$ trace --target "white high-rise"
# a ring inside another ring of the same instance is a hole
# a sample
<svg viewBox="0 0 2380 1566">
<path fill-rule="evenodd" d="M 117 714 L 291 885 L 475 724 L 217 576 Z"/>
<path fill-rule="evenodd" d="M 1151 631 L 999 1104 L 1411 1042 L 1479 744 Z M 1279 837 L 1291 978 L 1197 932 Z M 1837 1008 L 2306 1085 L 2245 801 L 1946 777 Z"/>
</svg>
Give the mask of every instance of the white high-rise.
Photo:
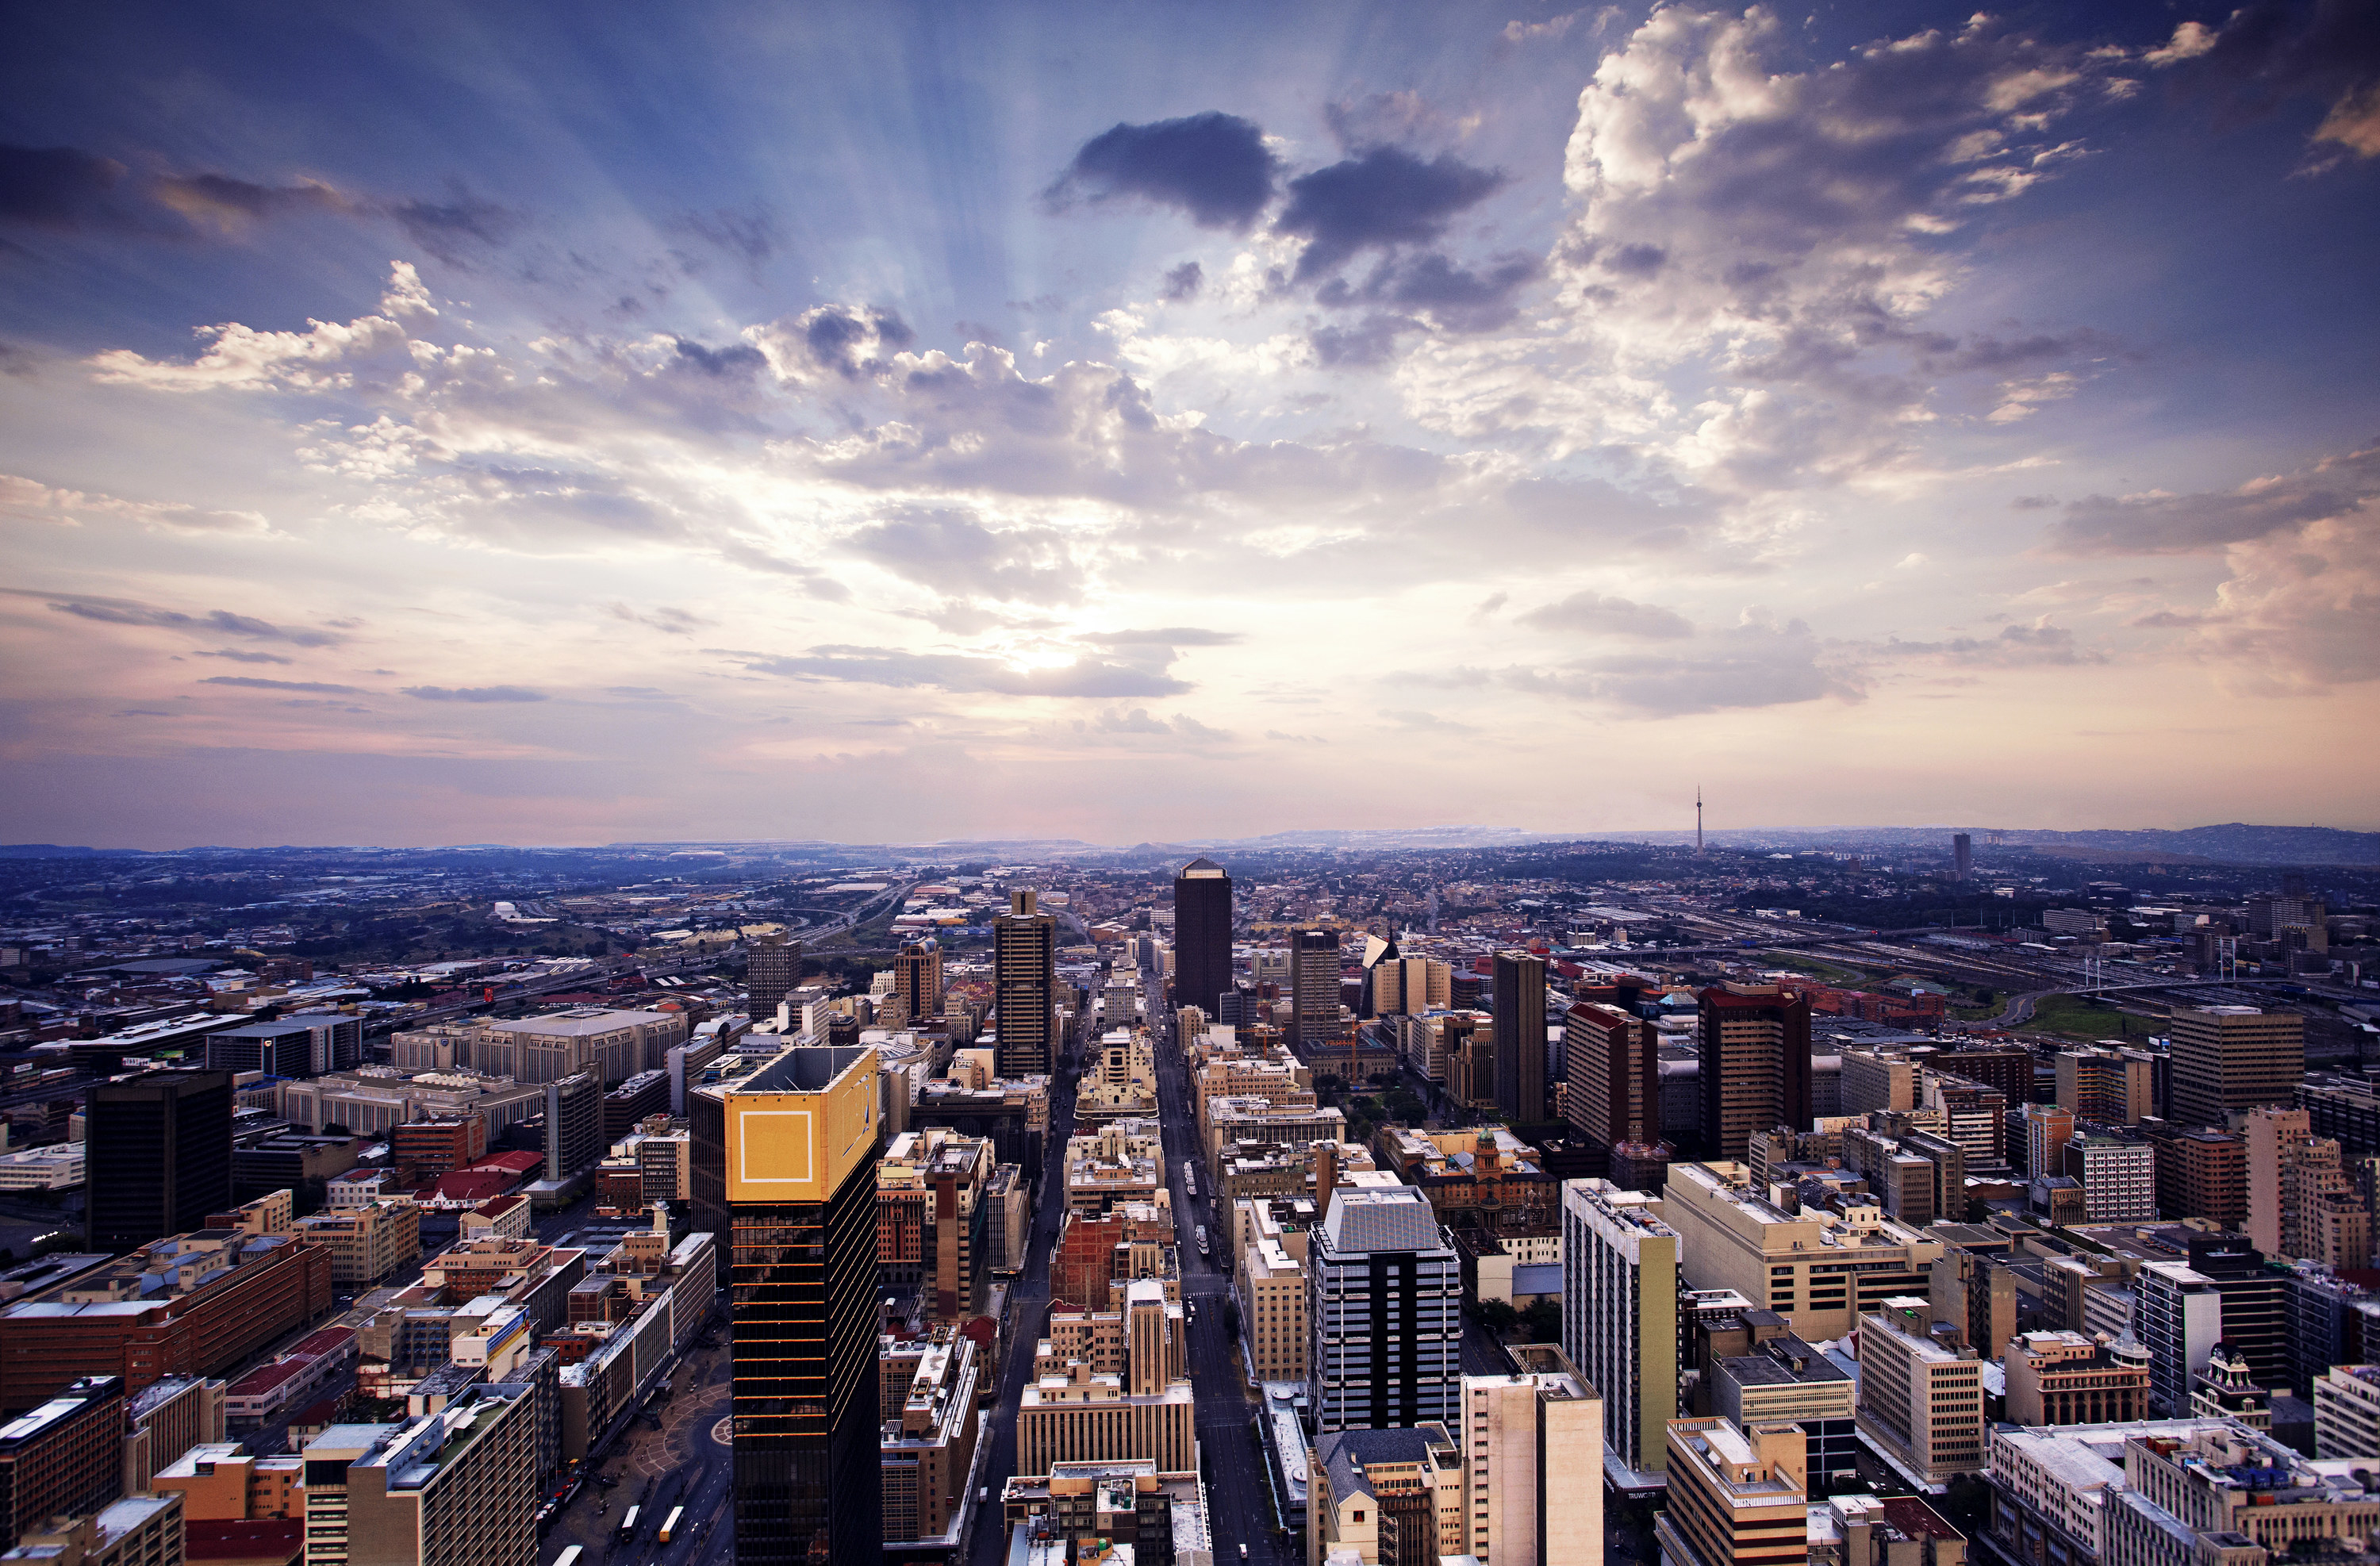
<svg viewBox="0 0 2380 1566">
<path fill-rule="evenodd" d="M 1581 1378 L 1602 1393 L 1605 1469 L 1621 1488 L 1639 1491 L 1659 1487 L 1667 1466 L 1667 1422 L 1677 1414 L 1679 1236 L 1662 1219 L 1662 1201 L 1643 1193 L 1623 1191 L 1605 1180 L 1567 1181 L 1563 1192 L 1561 1250 L 1563 1275 L 1561 1347 Z"/>
</svg>

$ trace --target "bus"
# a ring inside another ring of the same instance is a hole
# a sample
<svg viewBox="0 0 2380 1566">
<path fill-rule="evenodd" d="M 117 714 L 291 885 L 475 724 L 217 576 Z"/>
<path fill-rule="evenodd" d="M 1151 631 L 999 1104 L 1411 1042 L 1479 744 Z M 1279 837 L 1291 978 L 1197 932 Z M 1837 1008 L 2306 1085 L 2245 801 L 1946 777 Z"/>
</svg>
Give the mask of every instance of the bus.
<svg viewBox="0 0 2380 1566">
<path fill-rule="evenodd" d="M 1185 1160 L 1184 1171 L 1185 1196 L 1195 1200 L 1197 1195 L 1197 1184 L 1196 1176 L 1196 1165 L 1194 1160 Z"/>
<path fill-rule="evenodd" d="M 631 1504 L 624 1515 L 618 1528 L 616 1537 L 618 1543 L 624 1545 L 630 1543 L 636 1533 L 640 1509 L 638 1505 Z"/>
<path fill-rule="evenodd" d="M 684 1506 L 674 1506 L 669 1512 L 661 1528 L 657 1541 L 663 1546 L 668 1545 L 675 1535 L 684 1513 Z"/>
<path fill-rule="evenodd" d="M 564 1548 L 552 1566 L 577 1566 L 583 1552 L 583 1548 L 575 1544 Z"/>
<path fill-rule="evenodd" d="M 1209 1243 L 1206 1228 L 1202 1223 L 1196 1228 L 1196 1240 L 1199 1253 L 1203 1256 L 1210 1255 Z"/>
</svg>

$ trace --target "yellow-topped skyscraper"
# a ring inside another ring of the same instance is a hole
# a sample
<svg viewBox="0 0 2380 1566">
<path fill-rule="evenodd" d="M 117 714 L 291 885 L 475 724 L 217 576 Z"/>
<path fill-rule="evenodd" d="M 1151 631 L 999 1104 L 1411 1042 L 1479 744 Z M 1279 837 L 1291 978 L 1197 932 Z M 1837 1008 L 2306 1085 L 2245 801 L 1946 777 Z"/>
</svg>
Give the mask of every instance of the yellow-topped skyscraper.
<svg viewBox="0 0 2380 1566">
<path fill-rule="evenodd" d="M 727 1247 L 735 1327 L 733 1403 L 735 1557 L 739 1561 L 877 1566 L 881 1554 L 881 1485 L 875 1290 L 877 1252 L 875 1159 L 880 1136 L 879 1061 L 874 1047 L 789 1049 L 742 1080 L 689 1093 L 697 1220 L 713 1224 Z"/>
</svg>

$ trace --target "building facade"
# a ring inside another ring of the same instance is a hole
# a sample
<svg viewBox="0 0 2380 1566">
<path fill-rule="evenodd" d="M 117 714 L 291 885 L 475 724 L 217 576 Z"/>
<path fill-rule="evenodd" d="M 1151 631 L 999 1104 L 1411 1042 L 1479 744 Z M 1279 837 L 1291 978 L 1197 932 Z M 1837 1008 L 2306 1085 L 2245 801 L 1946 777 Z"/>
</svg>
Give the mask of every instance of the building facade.
<svg viewBox="0 0 2380 1566">
<path fill-rule="evenodd" d="M 1196 1006 L 1210 1018 L 1218 1014 L 1220 997 L 1232 991 L 1232 882 L 1224 868 L 1208 858 L 1199 856 L 1183 867 L 1173 881 L 1174 937 L 1173 1003 L 1177 1006 Z"/>
<path fill-rule="evenodd" d="M 1379 1429 L 1455 1418 L 1462 1335 L 1460 1265 L 1421 1192 L 1402 1186 L 1390 1189 L 1342 1189 L 1333 1194 L 1325 1221 L 1310 1235 L 1307 1273 L 1311 1404 L 1317 1430 Z"/>
</svg>

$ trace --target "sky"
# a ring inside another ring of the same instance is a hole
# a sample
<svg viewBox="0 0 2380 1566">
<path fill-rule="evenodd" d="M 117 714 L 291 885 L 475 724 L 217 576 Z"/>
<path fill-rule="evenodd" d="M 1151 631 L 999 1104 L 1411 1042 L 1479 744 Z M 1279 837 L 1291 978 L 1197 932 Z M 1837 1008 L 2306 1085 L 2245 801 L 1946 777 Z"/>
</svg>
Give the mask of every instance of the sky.
<svg viewBox="0 0 2380 1566">
<path fill-rule="evenodd" d="M 0 840 L 118 846 L 1051 835 L 1121 843 L 1456 822 L 1588 833 L 1688 825 L 1699 786 L 1714 823 L 2180 827 L 2231 819 L 2380 829 L 2380 8 L 2365 4 L 1717 6 L 689 4 L 14 7 L 0 103 Z"/>
</svg>

